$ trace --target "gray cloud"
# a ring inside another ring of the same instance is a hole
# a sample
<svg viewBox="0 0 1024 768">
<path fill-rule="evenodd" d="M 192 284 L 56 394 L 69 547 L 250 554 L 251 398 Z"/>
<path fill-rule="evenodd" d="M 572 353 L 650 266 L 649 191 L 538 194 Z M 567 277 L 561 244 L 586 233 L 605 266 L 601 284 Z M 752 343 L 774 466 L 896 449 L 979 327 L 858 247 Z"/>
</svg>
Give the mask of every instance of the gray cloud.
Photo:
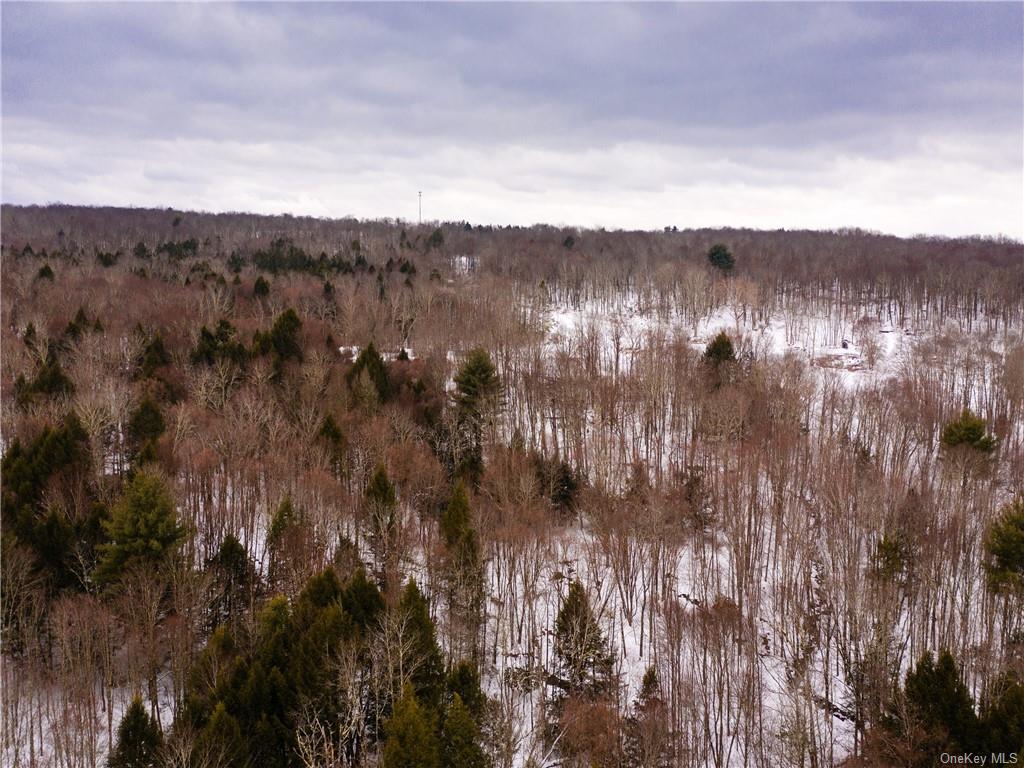
<svg viewBox="0 0 1024 768">
<path fill-rule="evenodd" d="M 728 224 L 758 226 L 863 226 L 898 232 L 1003 233 L 1022 238 L 1024 9 L 1018 4 L 825 4 L 494 5 L 490 4 L 212 4 L 8 4 L 3 11 L 3 197 L 9 202 L 63 201 L 410 217 L 416 189 L 425 188 L 431 217 L 616 226 Z"/>
</svg>

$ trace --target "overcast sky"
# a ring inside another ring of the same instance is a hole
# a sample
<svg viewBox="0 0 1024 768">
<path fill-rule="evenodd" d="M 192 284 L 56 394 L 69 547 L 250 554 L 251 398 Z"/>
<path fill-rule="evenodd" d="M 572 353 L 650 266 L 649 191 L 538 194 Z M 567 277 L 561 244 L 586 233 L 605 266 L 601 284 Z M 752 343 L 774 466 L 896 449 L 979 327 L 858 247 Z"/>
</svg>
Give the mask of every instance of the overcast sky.
<svg viewBox="0 0 1024 768">
<path fill-rule="evenodd" d="M 59 202 L 417 219 L 417 190 L 423 190 L 423 219 L 640 228 L 724 226 L 807 228 L 860 227 L 900 234 L 1024 234 L 1024 3 L 1000 4 L 358 4 L 2 4 L 3 200 L 15 203 Z"/>
</svg>

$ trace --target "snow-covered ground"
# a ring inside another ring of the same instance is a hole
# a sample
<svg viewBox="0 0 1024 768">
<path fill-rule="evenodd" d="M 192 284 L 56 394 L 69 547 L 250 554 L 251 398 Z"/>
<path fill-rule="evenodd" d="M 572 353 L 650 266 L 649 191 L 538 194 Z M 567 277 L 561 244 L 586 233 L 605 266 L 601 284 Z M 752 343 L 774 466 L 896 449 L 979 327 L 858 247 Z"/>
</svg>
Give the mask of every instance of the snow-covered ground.
<svg viewBox="0 0 1024 768">
<path fill-rule="evenodd" d="M 615 653 L 624 707 L 636 697 L 644 673 L 651 664 L 697 678 L 708 672 L 696 637 L 711 607 L 732 590 L 735 568 L 730 543 L 725 535 L 693 536 L 673 543 L 636 539 L 614 543 L 588 523 L 579 522 L 532 541 L 495 543 L 488 560 L 485 684 L 490 695 L 506 701 L 521 718 L 516 765 L 545 765 L 538 724 L 545 688 L 514 692 L 503 683 L 509 671 L 552 669 L 555 619 L 570 579 L 578 577 L 586 585 L 596 612 Z M 730 335 L 740 352 L 761 360 L 793 356 L 807 364 L 821 386 L 836 383 L 849 394 L 870 388 L 909 371 L 943 331 L 906 322 L 897 325 L 864 311 L 852 322 L 849 315 L 803 314 L 780 307 L 764 313 L 726 303 L 694 319 L 674 310 L 660 312 L 628 292 L 608 301 L 586 301 L 577 306 L 549 302 L 541 309 L 546 331 L 545 354 L 578 353 L 588 339 L 596 339 L 601 374 L 627 374 L 654 338 L 673 340 L 701 351 L 721 330 Z M 738 700 L 723 701 L 724 715 L 696 696 L 686 704 L 703 714 L 734 743 L 730 758 L 717 764 L 743 765 L 744 755 L 758 749 L 765 761 L 785 747 L 784 736 L 791 721 L 802 719 L 829 750 L 826 761 L 839 761 L 853 749 L 853 723 L 821 706 L 806 706 L 815 696 L 842 705 L 851 690 L 837 667 L 834 645 L 825 642 L 796 663 L 791 626 L 773 611 L 773 601 L 784 588 L 781 572 L 759 569 L 756 608 L 746 607 L 757 623 L 756 691 L 762 714 L 760 742 L 753 744 L 729 725 Z M 3 765 L 57 765 L 55 733 L 6 733 Z M 661 607 L 638 596 L 644 593 L 676 597 L 687 632 L 673 640 Z M 265 570 L 266 519 L 241 526 L 236 534 Z M 739 677 L 751 670 L 739 644 L 730 639 L 719 648 L 723 668 Z M 973 348 L 1002 348 L 1003 340 L 962 334 L 954 346 L 968 356 Z M 94 715 L 99 761 L 107 749 L 106 714 L 101 707 Z M 430 582 L 425 553 L 419 552 L 406 569 L 423 584 Z M 128 690 L 116 689 L 112 709 L 114 728 L 132 695 Z M 169 685 L 161 681 L 161 717 L 167 726 L 172 715 Z M 359 347 L 340 347 L 342 359 L 355 360 Z M 639 565 L 621 568 L 622 546 Z M 25 707 L 39 706 L 41 691 L 26 696 Z M 473 269 L 469 260 L 456 262 L 462 274 Z M 804 569 L 814 581 L 812 552 Z M 460 358 L 450 351 L 447 360 L 453 370 Z M 964 384 L 970 402 L 981 394 Z M 399 351 L 383 351 L 385 360 L 393 360 Z M 786 531 L 771 532 L 784 539 Z"/>
<path fill-rule="evenodd" d="M 634 295 L 625 294 L 611 301 L 586 301 L 578 305 L 548 304 L 544 309 L 548 356 L 592 354 L 596 342 L 600 374 L 614 376 L 629 373 L 635 360 L 655 338 L 685 343 L 700 351 L 721 331 L 727 332 L 740 352 L 761 359 L 793 356 L 805 363 L 819 385 L 813 399 L 818 402 L 824 388 L 837 384 L 851 396 L 914 370 L 944 333 L 955 337 L 953 347 L 967 356 L 971 349 L 1001 348 L 1006 340 L 965 333 L 956 328 L 916 327 L 910 320 L 898 325 L 863 312 L 852 322 L 847 311 L 843 316 L 797 314 L 781 309 L 765 314 L 726 304 L 693 320 L 643 307 Z M 504 581 L 499 556 L 491 561 L 490 594 L 495 595 L 493 623 L 502 635 L 488 640 L 502 650 L 489 677 L 492 695 L 501 693 L 498 684 L 507 669 L 533 664 L 549 669 L 554 647 L 551 631 L 568 577 L 579 575 L 587 586 L 617 657 L 625 704 L 636 697 L 644 671 L 655 661 L 663 670 L 668 662 L 663 615 L 647 627 L 634 606 L 627 605 L 620 580 L 594 531 L 576 525 L 555 536 L 541 559 L 541 571 L 534 581 Z M 790 724 L 798 720 L 815 738 L 827 761 L 840 761 L 853 750 L 854 726 L 843 708 L 853 692 L 841 668 L 837 646 L 830 640 L 800 659 L 792 634 L 799 629 L 784 624 L 771 608 L 776 593 L 786 587 L 781 573 L 765 570 L 756 615 L 763 648 L 758 654 L 757 672 L 763 737 L 755 744 L 723 725 L 735 748 L 727 764 L 743 765 L 755 750 L 764 758 L 786 751 Z M 672 553 L 674 562 L 661 577 L 692 619 L 724 593 L 735 574 L 726 542 L 715 541 L 710 559 L 703 544 L 688 541 Z M 537 624 L 521 635 L 511 630 L 520 619 L 518 605 L 536 605 Z M 541 705 L 541 691 L 534 691 L 519 703 L 521 715 L 530 723 Z M 537 742 L 524 738 L 518 761 L 522 766 L 540 758 Z M 696 678 L 699 653 L 693 648 L 678 661 Z M 980 390 L 964 382 L 961 391 L 965 402 L 980 404 Z M 807 562 L 808 574 L 816 570 L 820 551 Z M 973 365 L 972 376 L 990 375 L 983 365 Z M 776 530 L 771 535 L 782 538 L 788 532 Z M 722 763 L 709 756 L 708 765 Z"/>
<path fill-rule="evenodd" d="M 693 323 L 684 320 L 681 315 L 663 317 L 651 307 L 643 308 L 632 294 L 624 294 L 612 303 L 589 301 L 577 307 L 560 304 L 550 304 L 546 311 L 549 340 L 552 349 L 590 332 L 597 332 L 600 339 L 602 359 L 608 361 L 614 358 L 616 349 L 627 356 L 641 348 L 650 334 L 660 333 L 673 340 L 683 340 L 701 350 L 720 332 L 725 332 L 735 341 L 742 339 L 756 357 L 781 356 L 790 353 L 799 356 L 816 368 L 843 371 L 843 383 L 850 387 L 897 373 L 921 332 L 909 323 L 899 327 L 870 317 L 859 331 L 839 317 L 798 315 L 779 309 L 766 316 L 747 307 L 725 305 L 710 310 Z"/>
</svg>

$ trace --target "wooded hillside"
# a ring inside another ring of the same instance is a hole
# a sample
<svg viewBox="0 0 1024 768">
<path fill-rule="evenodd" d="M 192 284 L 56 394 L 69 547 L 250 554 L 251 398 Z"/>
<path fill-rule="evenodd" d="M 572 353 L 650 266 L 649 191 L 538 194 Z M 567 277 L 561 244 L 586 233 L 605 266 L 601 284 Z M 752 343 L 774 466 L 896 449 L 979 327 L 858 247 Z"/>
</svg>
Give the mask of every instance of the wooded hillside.
<svg viewBox="0 0 1024 768">
<path fill-rule="evenodd" d="M 2 207 L 2 447 L 3 764 L 12 766 L 634 766 L 931 766 L 941 753 L 1024 753 L 1024 249 L 1014 241 L 902 239 L 869 233 L 724 230 L 624 232 L 275 217 L 160 210 Z"/>
</svg>

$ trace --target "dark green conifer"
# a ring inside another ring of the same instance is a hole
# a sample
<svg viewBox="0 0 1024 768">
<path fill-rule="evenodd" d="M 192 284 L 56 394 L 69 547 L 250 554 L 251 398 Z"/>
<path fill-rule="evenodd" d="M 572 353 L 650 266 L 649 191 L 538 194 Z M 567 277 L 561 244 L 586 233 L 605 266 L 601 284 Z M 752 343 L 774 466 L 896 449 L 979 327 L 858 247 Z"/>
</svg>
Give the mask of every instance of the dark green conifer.
<svg viewBox="0 0 1024 768">
<path fill-rule="evenodd" d="M 400 699 L 396 702 L 392 716 L 387 722 L 384 730 L 386 738 L 381 753 L 380 768 L 441 768 L 440 747 L 434 726 L 428 713 L 417 699 L 412 686 L 406 685 Z"/>
<path fill-rule="evenodd" d="M 1024 754 L 1024 688 L 1018 675 L 1013 672 L 1005 672 L 991 687 L 989 700 L 983 708 L 982 715 L 982 728 L 985 742 L 978 748 L 983 754 L 1016 752 L 1019 756 Z"/>
<path fill-rule="evenodd" d="M 427 601 L 414 580 L 410 580 L 400 598 L 398 610 L 405 619 L 409 627 L 411 656 L 418 661 L 411 676 L 411 682 L 417 698 L 426 706 L 436 713 L 441 702 L 444 680 L 444 668 L 440 648 L 437 642 L 435 625 L 429 614 L 429 607 Z"/>
<path fill-rule="evenodd" d="M 651 667 L 645 671 L 639 695 L 634 702 L 630 714 L 626 717 L 623 751 L 626 764 L 648 768 L 668 768 L 671 764 L 671 747 L 672 743 L 668 720 L 668 714 L 655 668 Z"/>
<path fill-rule="evenodd" d="M 613 658 L 604 635 L 593 614 L 584 586 L 577 580 L 573 580 L 555 621 L 555 650 L 559 677 L 563 679 L 570 693 L 591 696 L 597 696 L 609 692 L 612 681 Z"/>
<path fill-rule="evenodd" d="M 127 483 L 121 496 L 111 511 L 111 516 L 102 524 L 111 542 L 99 546 L 101 558 L 93 576 L 99 584 L 108 584 L 118 580 L 126 570 L 133 567 L 156 568 L 178 545 L 184 537 L 184 530 L 177 521 L 174 499 L 163 477 L 151 471 L 141 470 Z"/>
<path fill-rule="evenodd" d="M 84 308 L 80 307 L 75 316 L 69 323 L 65 330 L 65 335 L 73 340 L 78 338 L 89 326 L 87 317 L 85 313 Z"/>
<path fill-rule="evenodd" d="M 707 255 L 711 265 L 724 273 L 730 272 L 734 265 L 734 258 L 726 245 L 717 242 L 710 248 Z"/>
<path fill-rule="evenodd" d="M 980 453 L 985 454 L 992 452 L 996 444 L 995 438 L 987 433 L 985 420 L 977 416 L 969 409 L 964 409 L 958 417 L 946 424 L 942 432 L 941 439 L 942 446 L 947 450 L 962 447 L 970 448 Z"/>
<path fill-rule="evenodd" d="M 472 522 L 467 491 L 463 483 L 458 481 L 441 517 L 440 530 L 447 549 L 444 572 L 453 650 L 458 655 L 473 655 L 476 651 L 476 640 L 481 622 L 484 597 L 484 576 L 478 540 Z"/>
<path fill-rule="evenodd" d="M 486 768 L 489 763 L 480 743 L 481 739 L 479 726 L 459 695 L 455 694 L 446 711 L 441 734 L 441 745 L 442 765 L 461 768 Z"/>
<path fill-rule="evenodd" d="M 201 364 L 212 365 L 219 360 L 230 361 L 240 366 L 246 362 L 248 354 L 243 344 L 237 340 L 237 332 L 233 325 L 226 319 L 221 319 L 213 331 L 208 330 L 205 325 L 200 329 L 199 336 L 190 356 L 190 360 L 194 365 Z"/>
<path fill-rule="evenodd" d="M 156 333 L 146 341 L 142 354 L 139 360 L 140 375 L 144 378 L 150 378 L 154 376 L 158 368 L 170 363 L 171 359 L 160 334 Z"/>
<path fill-rule="evenodd" d="M 715 337 L 707 346 L 704 353 L 704 361 L 716 367 L 724 363 L 736 362 L 736 358 L 732 342 L 729 336 L 724 331 L 720 331 Z"/>
<path fill-rule="evenodd" d="M 385 605 L 384 600 L 377 585 L 368 578 L 363 568 L 358 568 L 343 590 L 340 599 L 342 605 L 347 614 L 351 616 L 357 628 L 365 634 L 375 627 L 378 618 L 384 609 Z"/>
<path fill-rule="evenodd" d="M 372 341 L 358 355 L 353 365 L 345 375 L 347 385 L 351 391 L 355 391 L 364 371 L 375 391 L 381 403 L 390 399 L 393 393 L 387 369 L 382 358 Z"/>
<path fill-rule="evenodd" d="M 985 564 L 989 588 L 994 592 L 1014 592 L 1024 590 L 1024 494 L 1021 494 L 1004 506 L 999 517 L 992 525 L 985 538 L 985 550 L 987 557 Z"/>
<path fill-rule="evenodd" d="M 258 332 L 254 335 L 253 344 L 253 352 L 258 355 L 271 355 L 276 372 L 280 373 L 284 363 L 289 360 L 302 361 L 303 357 L 299 336 L 302 326 L 302 322 L 295 311 L 291 307 L 280 314 L 275 320 L 270 330 L 264 333 Z"/>
<path fill-rule="evenodd" d="M 456 389 L 454 400 L 456 411 L 456 429 L 460 434 L 452 443 L 466 446 L 450 458 L 452 474 L 465 477 L 476 484 L 483 470 L 483 434 L 485 425 L 490 423 L 501 405 L 502 385 L 488 351 L 481 348 L 475 348 L 469 352 L 454 378 Z"/>
<path fill-rule="evenodd" d="M 927 766 L 937 763 L 942 753 L 965 753 L 979 748 L 981 731 L 971 695 L 962 680 L 954 658 L 948 651 L 942 651 L 937 659 L 929 652 L 924 654 L 913 669 L 908 672 L 902 694 L 890 707 L 884 719 L 885 727 L 901 738 L 911 733 L 917 742 L 914 766 Z"/>
<path fill-rule="evenodd" d="M 486 714 L 487 699 L 481 687 L 480 676 L 475 665 L 470 661 L 465 659 L 458 662 L 449 670 L 446 683 L 448 691 L 451 696 L 458 696 L 477 724 L 481 724 Z"/>
<path fill-rule="evenodd" d="M 438 249 L 442 247 L 444 243 L 444 238 L 442 230 L 436 227 L 426 240 L 426 246 L 427 250 L 434 249 Z"/>
<path fill-rule="evenodd" d="M 455 402 L 461 413 L 480 419 L 496 406 L 501 392 L 501 383 L 494 365 L 488 352 L 481 348 L 474 348 L 467 355 L 454 378 L 456 389 Z"/>
<path fill-rule="evenodd" d="M 224 702 L 217 702 L 211 715 L 199 735 L 197 747 L 198 754 L 207 754 L 223 762 L 219 763 L 226 766 L 242 765 L 248 752 L 238 720 L 228 712 Z"/>
<path fill-rule="evenodd" d="M 371 521 L 371 545 L 375 560 L 376 576 L 381 583 L 385 582 L 387 564 L 394 550 L 394 538 L 397 532 L 398 521 L 397 512 L 397 499 L 394 487 L 390 481 L 383 465 L 378 465 L 368 484 L 364 494 L 366 513 Z"/>
<path fill-rule="evenodd" d="M 214 577 L 214 595 L 210 610 L 212 627 L 227 623 L 233 623 L 240 619 L 247 607 L 253 602 L 259 587 L 259 575 L 245 549 L 234 535 L 228 534 L 224 539 L 216 554 L 210 559 L 207 565 Z"/>
<path fill-rule="evenodd" d="M 158 725 L 145 709 L 140 698 L 136 697 L 126 711 L 118 728 L 117 741 L 115 747 L 109 756 L 107 764 L 109 768 L 155 768 L 158 764 L 159 751 L 162 744 L 162 738 Z"/>
<path fill-rule="evenodd" d="M 140 447 L 151 441 L 155 441 L 165 432 L 165 423 L 159 407 L 155 401 L 147 395 L 142 400 L 129 417 L 128 430 L 129 437 L 135 446 Z"/>
<path fill-rule="evenodd" d="M 101 506 L 93 505 L 89 516 L 83 520 L 71 520 L 58 509 L 44 509 L 41 505 L 46 490 L 55 488 L 84 489 L 91 470 L 88 436 L 74 413 L 67 415 L 59 428 L 47 427 L 26 445 L 16 438 L 4 453 L 0 470 L 2 493 L 0 524 L 5 542 L 10 540 L 27 548 L 33 553 L 41 573 L 49 579 L 52 588 L 82 587 L 80 580 L 72 566 L 74 557 L 81 554 L 90 560 L 94 548 L 104 537 L 99 522 L 104 514 Z"/>
<path fill-rule="evenodd" d="M 344 449 L 345 445 L 342 432 L 332 414 L 328 413 L 324 417 L 317 435 L 319 439 L 323 441 L 327 448 L 332 469 L 336 475 L 340 475 L 343 469 Z"/>
<path fill-rule="evenodd" d="M 75 390 L 74 384 L 63 370 L 58 359 L 51 350 L 46 359 L 38 369 L 33 379 L 23 390 L 23 395 L 30 397 L 37 394 L 42 395 L 73 394 Z"/>
</svg>

